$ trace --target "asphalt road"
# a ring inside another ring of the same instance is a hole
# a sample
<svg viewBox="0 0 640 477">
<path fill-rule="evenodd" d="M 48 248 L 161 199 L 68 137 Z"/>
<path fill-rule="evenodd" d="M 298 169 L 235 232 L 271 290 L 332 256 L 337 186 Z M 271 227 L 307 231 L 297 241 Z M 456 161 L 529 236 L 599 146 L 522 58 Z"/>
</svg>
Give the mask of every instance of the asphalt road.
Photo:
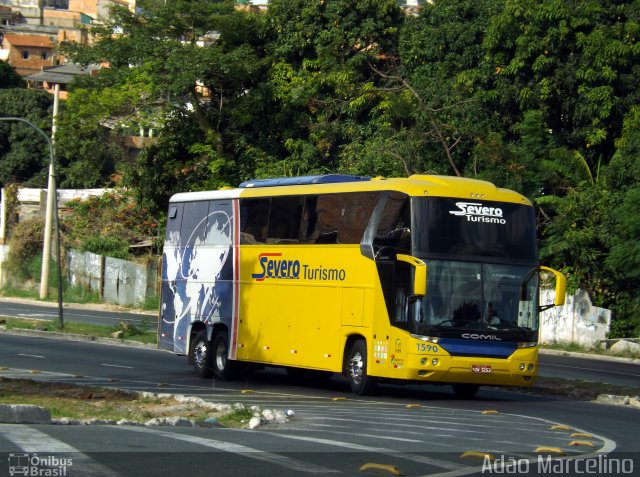
<svg viewBox="0 0 640 477">
<path fill-rule="evenodd" d="M 626 362 L 622 360 L 614 360 L 602 359 L 597 356 L 590 358 L 568 356 L 561 354 L 550 354 L 543 349 L 539 356 L 539 376 L 579 380 L 640 388 L 640 362 Z"/>
<path fill-rule="evenodd" d="M 546 354 L 543 349 L 539 357 L 540 368 L 539 372 L 540 376 L 579 380 L 612 384 L 622 386 L 633 386 L 640 387 L 640 364 L 573 357 L 560 354 Z M 139 326 L 144 325 L 153 329 L 157 328 L 157 315 L 152 313 L 138 313 L 106 310 L 99 306 L 81 306 L 74 308 L 69 305 L 64 310 L 65 320 L 111 326 L 123 322 L 133 323 Z M 0 298 L 0 316 L 12 316 L 37 319 L 58 320 L 57 306 L 53 304 L 43 304 L 24 301 L 20 302 L 5 298 Z"/>
<path fill-rule="evenodd" d="M 637 427 L 640 410 L 540 397 L 495 389 L 482 389 L 474 401 L 455 400 L 448 387 L 422 386 L 382 386 L 376 396 L 355 399 L 344 380 L 336 377 L 324 385 L 304 385 L 291 380 L 283 371 L 272 369 L 255 373 L 242 382 L 223 382 L 197 379 L 183 358 L 160 351 L 36 337 L 0 334 L 0 367 L 3 375 L 194 395 L 216 402 L 239 402 L 296 411 L 289 424 L 252 430 L 118 427 L 110 426 L 0 426 L 0 453 L 61 453 L 75 459 L 67 475 L 256 475 L 279 476 L 314 474 L 366 475 L 358 471 L 364 463 L 394 465 L 405 475 L 466 475 L 480 472 L 483 461 L 461 455 L 471 450 L 511 459 L 536 471 L 534 450 L 540 446 L 556 447 L 569 456 L 585 455 L 600 450 L 612 458 L 631 459 L 636 472 L 640 469 Z M 576 432 L 588 433 L 590 445 L 571 445 Z M 561 474 L 577 475 L 581 469 L 566 467 Z M 551 429 L 559 423 L 567 428 Z"/>
</svg>

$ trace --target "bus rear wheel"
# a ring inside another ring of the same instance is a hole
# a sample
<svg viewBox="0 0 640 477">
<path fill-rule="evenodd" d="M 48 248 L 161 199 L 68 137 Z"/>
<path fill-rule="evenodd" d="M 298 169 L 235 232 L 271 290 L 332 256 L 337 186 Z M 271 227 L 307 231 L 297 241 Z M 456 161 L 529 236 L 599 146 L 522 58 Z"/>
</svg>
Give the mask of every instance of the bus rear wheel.
<svg viewBox="0 0 640 477">
<path fill-rule="evenodd" d="M 212 349 L 212 366 L 215 376 L 224 380 L 231 380 L 237 377 L 238 365 L 236 362 L 228 359 L 229 347 L 228 333 L 225 331 L 220 331 L 215 334 Z"/>
<path fill-rule="evenodd" d="M 347 356 L 346 367 L 346 373 L 352 392 L 357 395 L 364 395 L 369 394 L 376 388 L 376 379 L 367 375 L 367 351 L 365 341 L 360 339 L 354 342 L 351 347 Z"/>
<path fill-rule="evenodd" d="M 191 357 L 196 375 L 202 378 L 212 378 L 213 372 L 211 365 L 211 344 L 208 340 L 206 330 L 200 330 L 195 336 L 191 349 Z"/>
<path fill-rule="evenodd" d="M 474 398 L 478 391 L 481 386 L 474 384 L 453 384 L 453 391 L 457 398 L 464 399 L 470 399 Z"/>
</svg>

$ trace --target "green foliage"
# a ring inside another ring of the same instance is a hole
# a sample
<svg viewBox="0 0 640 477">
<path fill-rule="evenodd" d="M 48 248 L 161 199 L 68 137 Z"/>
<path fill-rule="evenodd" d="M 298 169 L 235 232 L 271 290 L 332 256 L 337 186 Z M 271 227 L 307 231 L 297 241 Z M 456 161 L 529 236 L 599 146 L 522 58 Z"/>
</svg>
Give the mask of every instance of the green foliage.
<svg viewBox="0 0 640 477">
<path fill-rule="evenodd" d="M 5 265 L 6 269 L 11 270 L 12 277 L 21 282 L 40 279 L 40 274 L 42 255 L 42 245 L 44 238 L 44 222 L 42 218 L 35 218 L 20 222 L 14 227 L 12 236 L 9 241 L 9 253 Z"/>
<path fill-rule="evenodd" d="M 164 1 L 145 0 L 141 16 L 117 8 L 111 21 L 95 28 L 96 41 L 90 46 L 69 45 L 65 52 L 81 62 L 107 61 L 111 67 L 76 83 L 61 119 L 58 145 L 63 184 L 77 187 L 120 184 L 130 190 L 138 205 L 154 214 L 158 230 L 169 197 L 175 192 L 216 188 L 249 178 L 333 172 L 393 176 L 424 172 L 482 178 L 526 194 L 538 204 L 542 260 L 569 273 L 571 284 L 589 291 L 595 303 L 615 310 L 613 334 L 632 333 L 639 321 L 638 226 L 636 219 L 640 184 L 640 9 L 637 3 L 612 0 L 561 1 L 557 0 L 455 0 L 424 2 L 417 17 L 403 15 L 395 0 L 272 0 L 267 14 L 256 15 L 234 11 L 234 2 Z M 111 223 L 122 220 L 131 231 L 137 225 L 118 215 L 121 205 L 112 205 L 113 215 L 103 215 L 97 202 L 95 211 L 80 209 L 72 242 L 114 254 L 126 253 L 124 243 L 135 239 Z M 46 162 L 45 149 L 20 128 L 21 136 L 0 135 L 0 183 L 12 177 L 35 181 Z M 141 126 L 160 131 L 156 140 L 131 162 L 121 144 L 122 137 Z M 10 104 L 0 89 L 0 104 L 12 109 L 29 104 L 25 96 Z M 47 108 L 29 107 L 25 111 L 40 111 L 34 119 L 47 119 Z M 159 234 L 146 229 L 133 235 L 151 237 Z M 203 86 L 210 95 L 203 101 L 196 96 Z M 89 221 L 90 214 L 104 219 Z"/>
<path fill-rule="evenodd" d="M 25 83 L 21 76 L 17 73 L 13 67 L 4 61 L 0 61 L 0 89 L 9 88 L 20 88 L 25 86 Z"/>
<path fill-rule="evenodd" d="M 48 144 L 41 135 L 28 124 L 16 121 L 0 121 L 0 186 L 12 182 L 18 182 L 26 186 L 45 186 L 50 158 L 50 152 Z M 18 117 L 28 120 L 47 134 L 51 129 L 51 121 L 50 110 L 52 106 L 52 96 L 42 90 L 10 88 L 0 90 L 0 117 Z"/>
<path fill-rule="evenodd" d="M 615 215 L 617 219 L 617 232 L 612 238 L 612 246 L 609 254 L 606 259 L 606 263 L 610 270 L 618 275 L 621 279 L 632 280 L 640 283 L 640 218 L 637 211 L 640 210 L 640 186 L 628 191 L 624 196 L 620 205 L 615 210 Z"/>
<path fill-rule="evenodd" d="M 90 252 L 125 259 L 132 258 L 128 245 L 145 240 L 153 240 L 157 235 L 159 222 L 151 217 L 148 210 L 139 206 L 127 191 L 117 190 L 100 196 L 95 196 L 83 201 L 79 200 L 71 201 L 67 204 L 71 211 L 65 215 L 61 225 L 65 233 L 65 238 L 68 246 Z"/>
</svg>

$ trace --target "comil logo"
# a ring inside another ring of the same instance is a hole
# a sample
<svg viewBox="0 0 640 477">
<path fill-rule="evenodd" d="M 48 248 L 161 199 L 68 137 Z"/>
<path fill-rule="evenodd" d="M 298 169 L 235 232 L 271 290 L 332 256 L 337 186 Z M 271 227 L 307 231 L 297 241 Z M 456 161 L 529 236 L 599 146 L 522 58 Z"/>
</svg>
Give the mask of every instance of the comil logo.
<svg viewBox="0 0 640 477">
<path fill-rule="evenodd" d="M 465 216 L 468 222 L 473 222 L 493 223 L 500 224 L 506 224 L 506 221 L 503 217 L 503 210 L 498 207 L 488 207 L 480 203 L 457 202 L 456 205 L 459 210 L 453 210 L 448 213 L 458 216 Z"/>
</svg>

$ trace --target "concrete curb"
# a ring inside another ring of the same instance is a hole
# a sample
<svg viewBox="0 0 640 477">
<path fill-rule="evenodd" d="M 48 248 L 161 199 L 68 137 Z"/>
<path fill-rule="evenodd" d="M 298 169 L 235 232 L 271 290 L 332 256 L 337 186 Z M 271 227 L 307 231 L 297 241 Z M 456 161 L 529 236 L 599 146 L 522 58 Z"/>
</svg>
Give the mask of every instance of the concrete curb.
<svg viewBox="0 0 640 477">
<path fill-rule="evenodd" d="M 538 353 L 542 354 L 571 357 L 607 361 L 620 362 L 636 364 L 640 364 L 640 359 L 623 357 L 606 355 L 603 355 L 595 353 L 589 353 L 573 352 L 561 350 L 549 349 L 544 348 L 540 348 Z"/>
</svg>

